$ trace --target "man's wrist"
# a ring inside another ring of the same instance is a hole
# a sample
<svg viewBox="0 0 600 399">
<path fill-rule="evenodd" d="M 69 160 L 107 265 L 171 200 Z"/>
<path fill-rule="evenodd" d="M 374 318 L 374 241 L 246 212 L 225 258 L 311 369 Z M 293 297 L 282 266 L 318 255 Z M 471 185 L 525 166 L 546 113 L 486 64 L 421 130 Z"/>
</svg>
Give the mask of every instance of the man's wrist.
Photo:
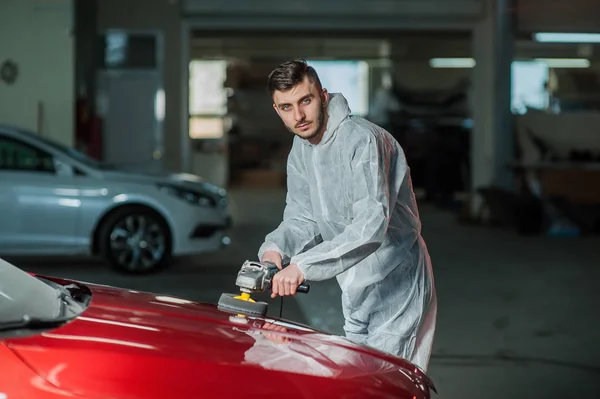
<svg viewBox="0 0 600 399">
<path fill-rule="evenodd" d="M 300 263 L 295 262 L 293 258 L 290 262 L 290 264 L 294 264 L 302 274 L 305 280 L 308 280 L 307 273 L 307 266 Z"/>
<path fill-rule="evenodd" d="M 285 254 L 277 244 L 270 242 L 265 242 L 261 247 L 259 250 L 258 256 L 259 260 L 262 260 L 266 252 L 272 251 L 277 253 L 281 256 L 282 260 L 286 259 L 286 255 Z"/>
</svg>

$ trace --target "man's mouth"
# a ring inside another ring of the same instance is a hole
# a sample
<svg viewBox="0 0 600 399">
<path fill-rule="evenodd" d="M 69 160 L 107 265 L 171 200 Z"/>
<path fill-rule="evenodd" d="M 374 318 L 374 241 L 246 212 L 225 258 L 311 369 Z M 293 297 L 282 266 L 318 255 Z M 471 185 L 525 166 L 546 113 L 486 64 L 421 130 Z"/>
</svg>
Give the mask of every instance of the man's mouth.
<svg viewBox="0 0 600 399">
<path fill-rule="evenodd" d="M 306 130 L 310 126 L 311 122 L 308 122 L 301 124 L 296 127 L 301 130 Z"/>
</svg>

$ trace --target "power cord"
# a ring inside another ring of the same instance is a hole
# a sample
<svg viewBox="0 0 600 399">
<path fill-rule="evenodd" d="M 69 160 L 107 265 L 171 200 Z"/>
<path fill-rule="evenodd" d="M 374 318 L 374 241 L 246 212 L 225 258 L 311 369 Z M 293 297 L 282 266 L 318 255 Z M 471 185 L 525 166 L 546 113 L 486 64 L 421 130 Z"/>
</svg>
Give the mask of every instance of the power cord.
<svg viewBox="0 0 600 399">
<path fill-rule="evenodd" d="M 280 309 L 279 316 L 280 320 L 282 318 L 283 302 L 283 296 L 280 296 Z M 282 262 L 282 266 L 281 270 L 282 270 L 290 264 L 288 260 L 287 262 L 283 263 Z"/>
<path fill-rule="evenodd" d="M 282 316 L 283 302 L 283 296 L 280 296 L 280 308 L 279 317 L 281 320 Z"/>
</svg>

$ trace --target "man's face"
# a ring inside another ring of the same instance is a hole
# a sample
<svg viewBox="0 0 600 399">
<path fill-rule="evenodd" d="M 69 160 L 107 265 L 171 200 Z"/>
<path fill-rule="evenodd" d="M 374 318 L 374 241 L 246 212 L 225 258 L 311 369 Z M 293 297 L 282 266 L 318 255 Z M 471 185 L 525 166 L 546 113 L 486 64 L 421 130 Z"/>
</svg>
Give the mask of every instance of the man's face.
<svg viewBox="0 0 600 399">
<path fill-rule="evenodd" d="M 288 91 L 275 91 L 273 95 L 273 107 L 281 118 L 288 130 L 304 139 L 311 140 L 319 140 L 325 128 L 326 105 L 329 97 L 326 89 L 320 90 L 317 84 L 313 83 L 306 76 L 304 81 Z"/>
</svg>

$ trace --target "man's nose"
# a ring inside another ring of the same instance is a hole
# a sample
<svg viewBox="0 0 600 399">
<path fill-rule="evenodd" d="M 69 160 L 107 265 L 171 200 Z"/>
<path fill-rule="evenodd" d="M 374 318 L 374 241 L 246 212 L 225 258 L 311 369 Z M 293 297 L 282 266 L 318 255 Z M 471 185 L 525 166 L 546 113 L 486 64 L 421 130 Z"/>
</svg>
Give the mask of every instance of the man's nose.
<svg viewBox="0 0 600 399">
<path fill-rule="evenodd" d="M 294 113 L 294 117 L 296 121 L 301 121 L 305 119 L 305 115 L 303 111 L 302 113 L 302 110 L 298 108 L 295 108 Z"/>
</svg>

